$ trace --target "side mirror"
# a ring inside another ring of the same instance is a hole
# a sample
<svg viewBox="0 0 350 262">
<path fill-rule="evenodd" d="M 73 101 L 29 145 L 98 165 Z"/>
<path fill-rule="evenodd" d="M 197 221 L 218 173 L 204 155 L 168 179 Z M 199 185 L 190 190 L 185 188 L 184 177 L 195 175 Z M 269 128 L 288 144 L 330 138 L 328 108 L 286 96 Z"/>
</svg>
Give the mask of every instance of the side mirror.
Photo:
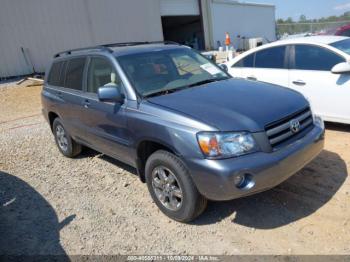
<svg viewBox="0 0 350 262">
<path fill-rule="evenodd" d="M 344 62 L 340 63 L 334 66 L 331 70 L 331 71 L 333 74 L 337 74 L 350 73 L 350 63 L 348 62 Z"/>
<path fill-rule="evenodd" d="M 123 104 L 125 96 L 119 90 L 117 86 L 113 85 L 108 85 L 106 86 L 100 87 L 98 90 L 98 95 L 99 101 L 104 102 L 111 102 Z"/>
<path fill-rule="evenodd" d="M 219 64 L 219 67 L 226 72 L 228 72 L 228 68 L 226 64 Z"/>
</svg>

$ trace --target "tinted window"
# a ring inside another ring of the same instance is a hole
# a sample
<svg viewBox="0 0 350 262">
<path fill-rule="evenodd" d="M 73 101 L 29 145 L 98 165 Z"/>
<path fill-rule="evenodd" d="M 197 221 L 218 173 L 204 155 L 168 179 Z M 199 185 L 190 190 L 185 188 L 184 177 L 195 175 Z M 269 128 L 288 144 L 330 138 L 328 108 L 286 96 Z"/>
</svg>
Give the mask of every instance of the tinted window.
<svg viewBox="0 0 350 262">
<path fill-rule="evenodd" d="M 263 50 L 256 53 L 255 62 L 255 67 L 258 68 L 268 68 L 285 69 L 284 65 L 285 57 L 286 46 L 282 46 L 284 47 L 275 47 Z"/>
<path fill-rule="evenodd" d="M 308 45 L 295 45 L 295 69 L 304 70 L 313 70 L 330 71 L 334 65 L 346 61 L 342 57 L 324 48 Z"/>
<path fill-rule="evenodd" d="M 254 67 L 254 58 L 255 54 L 252 54 L 242 59 L 233 66 L 234 67 Z"/>
<path fill-rule="evenodd" d="M 82 90 L 83 76 L 85 62 L 86 58 L 74 58 L 70 60 L 69 59 L 68 65 L 67 72 L 66 70 L 65 87 L 68 88 L 78 90 Z"/>
<path fill-rule="evenodd" d="M 346 39 L 344 40 L 338 41 L 334 43 L 330 44 L 332 46 L 348 54 L 350 54 L 350 39 Z"/>
<path fill-rule="evenodd" d="M 93 93 L 97 93 L 98 88 L 107 85 L 113 85 L 120 89 L 120 91 L 122 91 L 120 87 L 121 87 L 121 81 L 115 70 L 111 63 L 107 60 L 103 58 L 92 58 L 89 65 L 88 75 L 87 90 L 89 92 Z"/>
<path fill-rule="evenodd" d="M 54 62 L 52 66 L 50 71 L 48 80 L 48 84 L 56 86 L 62 86 L 62 76 L 61 74 L 64 62 Z"/>
</svg>

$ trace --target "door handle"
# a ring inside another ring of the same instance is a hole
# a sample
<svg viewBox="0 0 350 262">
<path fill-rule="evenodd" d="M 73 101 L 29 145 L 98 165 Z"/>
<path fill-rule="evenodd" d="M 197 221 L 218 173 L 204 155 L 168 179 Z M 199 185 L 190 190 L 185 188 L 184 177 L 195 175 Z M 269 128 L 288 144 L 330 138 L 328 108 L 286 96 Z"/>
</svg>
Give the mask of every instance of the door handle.
<svg viewBox="0 0 350 262">
<path fill-rule="evenodd" d="M 257 81 L 257 78 L 254 76 L 248 76 L 247 78 L 248 80 Z"/>
<path fill-rule="evenodd" d="M 89 108 L 90 104 L 90 101 L 87 99 L 86 99 L 83 104 L 84 106 L 84 108 Z"/>
<path fill-rule="evenodd" d="M 293 81 L 293 84 L 300 86 L 303 86 L 307 84 L 303 81 L 301 80 L 295 80 L 297 81 Z"/>
<path fill-rule="evenodd" d="M 58 93 L 57 91 L 57 95 L 60 97 L 64 96 L 63 95 L 62 92 L 59 91 Z"/>
</svg>

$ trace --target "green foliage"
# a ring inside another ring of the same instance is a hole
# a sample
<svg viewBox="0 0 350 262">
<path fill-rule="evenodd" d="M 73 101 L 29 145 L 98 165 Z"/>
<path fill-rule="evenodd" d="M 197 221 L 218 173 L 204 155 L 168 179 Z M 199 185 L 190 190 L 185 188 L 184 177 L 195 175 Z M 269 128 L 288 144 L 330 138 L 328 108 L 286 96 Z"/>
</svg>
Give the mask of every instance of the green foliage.
<svg viewBox="0 0 350 262">
<path fill-rule="evenodd" d="M 334 16 L 324 17 L 317 19 L 309 19 L 304 15 L 300 16 L 298 21 L 294 21 L 290 16 L 286 19 L 279 18 L 276 22 L 277 24 L 277 35 L 281 36 L 286 33 L 290 35 L 292 34 L 307 33 L 330 32 L 336 28 L 350 23 L 350 10 L 342 15 L 338 16 Z"/>
</svg>

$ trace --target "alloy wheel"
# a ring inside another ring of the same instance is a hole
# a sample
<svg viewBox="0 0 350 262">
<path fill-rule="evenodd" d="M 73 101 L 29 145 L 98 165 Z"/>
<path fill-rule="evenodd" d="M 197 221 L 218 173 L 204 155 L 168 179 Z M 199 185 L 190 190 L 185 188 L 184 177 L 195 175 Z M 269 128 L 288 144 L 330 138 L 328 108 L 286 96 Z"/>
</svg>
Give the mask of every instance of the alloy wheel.
<svg viewBox="0 0 350 262">
<path fill-rule="evenodd" d="M 156 196 L 163 206 L 164 206 L 170 210 L 175 211 L 179 210 L 182 206 L 183 194 L 181 187 L 176 177 L 172 171 L 167 168 L 163 166 L 157 166 L 152 172 L 152 186 Z"/>
<path fill-rule="evenodd" d="M 67 151 L 68 147 L 68 140 L 65 131 L 61 125 L 57 125 L 56 130 L 56 136 L 58 144 L 62 151 Z"/>
</svg>

